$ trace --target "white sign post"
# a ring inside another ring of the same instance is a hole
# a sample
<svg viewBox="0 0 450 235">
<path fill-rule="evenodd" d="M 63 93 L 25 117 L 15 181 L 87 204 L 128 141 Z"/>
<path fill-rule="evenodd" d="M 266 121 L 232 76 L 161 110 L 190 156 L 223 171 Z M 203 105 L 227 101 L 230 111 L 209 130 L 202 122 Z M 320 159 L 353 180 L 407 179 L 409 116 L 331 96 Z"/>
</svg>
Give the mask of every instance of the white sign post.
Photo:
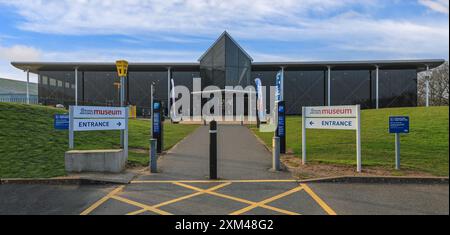
<svg viewBox="0 0 450 235">
<path fill-rule="evenodd" d="M 124 132 L 123 144 L 121 143 L 124 147 L 124 153 L 127 158 L 128 156 L 128 116 L 129 114 L 128 107 L 110 107 L 88 106 L 70 106 L 69 115 L 70 115 L 69 126 L 69 148 L 74 150 L 74 132 L 91 131 L 101 131 L 120 130 Z"/>
<path fill-rule="evenodd" d="M 305 165 L 307 160 L 306 153 L 306 129 L 319 129 L 342 130 L 356 130 L 357 159 L 357 172 L 362 172 L 361 155 L 361 131 L 360 108 L 360 104 L 355 106 L 334 106 L 312 107 L 303 107 L 302 110 L 302 161 Z"/>
</svg>

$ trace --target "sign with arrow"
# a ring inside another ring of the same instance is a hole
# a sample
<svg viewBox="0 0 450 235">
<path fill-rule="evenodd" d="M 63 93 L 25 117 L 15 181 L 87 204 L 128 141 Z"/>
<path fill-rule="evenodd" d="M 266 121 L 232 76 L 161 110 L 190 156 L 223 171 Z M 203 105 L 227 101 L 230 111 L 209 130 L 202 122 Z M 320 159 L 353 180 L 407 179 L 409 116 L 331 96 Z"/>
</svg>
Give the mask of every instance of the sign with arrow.
<svg viewBox="0 0 450 235">
<path fill-rule="evenodd" d="M 309 129 L 326 129 L 345 130 L 356 130 L 357 126 L 357 119 L 355 118 L 306 118 L 306 128 Z"/>
<path fill-rule="evenodd" d="M 114 130 L 125 130 L 126 128 L 125 123 L 125 119 L 75 119 L 74 122 L 74 131 L 95 131 Z"/>
<path fill-rule="evenodd" d="M 90 106 L 69 106 L 69 148 L 74 150 L 74 144 L 75 132 L 98 131 L 110 131 L 119 130 L 124 132 L 123 140 L 121 137 L 121 145 L 123 146 L 125 154 L 129 153 L 128 152 L 128 129 L 129 107 L 112 107 Z"/>
<path fill-rule="evenodd" d="M 357 168 L 357 172 L 362 172 L 361 147 L 361 132 L 360 105 L 355 106 L 333 106 L 311 107 L 302 107 L 302 161 L 305 165 L 307 160 L 306 136 L 307 129 L 316 129 L 339 130 L 356 130 L 356 146 Z"/>
</svg>

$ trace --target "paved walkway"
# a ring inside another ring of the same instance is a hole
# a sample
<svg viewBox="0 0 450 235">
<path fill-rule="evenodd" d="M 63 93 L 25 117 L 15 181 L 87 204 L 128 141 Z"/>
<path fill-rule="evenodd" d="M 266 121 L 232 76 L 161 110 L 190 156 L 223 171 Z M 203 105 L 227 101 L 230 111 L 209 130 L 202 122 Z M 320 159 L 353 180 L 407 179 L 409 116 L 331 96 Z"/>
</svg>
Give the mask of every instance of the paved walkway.
<svg viewBox="0 0 450 235">
<path fill-rule="evenodd" d="M 266 179 L 291 179 L 291 174 L 287 172 L 274 172 L 270 171 L 272 159 L 271 154 L 256 138 L 250 130 L 244 126 L 232 125 L 218 125 L 218 177 L 221 179 L 233 180 Z M 152 175 L 139 176 L 138 180 L 204 180 L 208 178 L 209 174 L 209 126 L 202 126 L 180 143 L 167 154 L 161 157 L 158 163 L 160 173 Z"/>
</svg>

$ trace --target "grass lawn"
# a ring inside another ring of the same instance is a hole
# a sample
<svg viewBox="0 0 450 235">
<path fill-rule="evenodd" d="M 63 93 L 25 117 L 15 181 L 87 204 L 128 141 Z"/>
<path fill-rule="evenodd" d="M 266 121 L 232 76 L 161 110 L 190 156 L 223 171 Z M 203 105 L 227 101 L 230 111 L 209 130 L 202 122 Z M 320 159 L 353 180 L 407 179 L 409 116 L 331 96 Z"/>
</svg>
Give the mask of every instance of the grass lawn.
<svg viewBox="0 0 450 235">
<path fill-rule="evenodd" d="M 362 156 L 363 166 L 379 166 L 393 169 L 395 165 L 395 142 L 394 135 L 388 133 L 388 117 L 392 115 L 408 115 L 411 119 L 411 134 L 401 135 L 401 157 L 403 169 L 422 171 L 438 176 L 449 176 L 449 107 L 419 107 L 417 108 L 400 108 L 362 111 Z M 307 154 L 309 162 L 337 164 L 356 165 L 356 156 L 355 131 L 313 130 L 307 130 Z M 287 120 L 287 148 L 293 151 L 297 156 L 301 156 L 301 116 L 289 116 Z M 253 131 L 270 147 L 273 133 L 259 133 L 254 126 Z"/>
<path fill-rule="evenodd" d="M 64 154 L 68 149 L 68 131 L 58 131 L 53 129 L 53 114 L 64 113 L 66 111 L 57 109 L 40 106 L 33 106 L 17 104 L 0 103 L 0 178 L 44 178 L 60 176 L 64 176 L 66 173 L 64 169 Z M 150 120 L 130 120 L 129 147 L 129 163 L 133 165 L 148 165 L 148 155 L 150 131 Z M 78 150 L 101 149 L 119 148 L 120 144 L 120 131 L 110 131 L 106 132 L 75 132 L 75 146 Z M 198 127 L 194 125 L 174 125 L 166 122 L 164 139 L 165 143 L 165 149 L 169 149 Z"/>
</svg>

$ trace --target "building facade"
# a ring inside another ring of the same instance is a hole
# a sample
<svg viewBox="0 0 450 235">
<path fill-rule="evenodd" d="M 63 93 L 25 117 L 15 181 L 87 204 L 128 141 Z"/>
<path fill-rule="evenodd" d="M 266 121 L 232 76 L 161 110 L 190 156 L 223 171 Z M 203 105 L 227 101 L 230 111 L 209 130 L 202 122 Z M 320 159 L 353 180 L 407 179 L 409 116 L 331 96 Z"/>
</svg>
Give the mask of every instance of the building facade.
<svg viewBox="0 0 450 235">
<path fill-rule="evenodd" d="M 417 74 L 422 71 L 434 68 L 443 64 L 445 60 L 362 61 L 294 62 L 254 62 L 252 57 L 225 31 L 219 38 L 200 58 L 198 62 L 192 63 L 130 63 L 128 76 L 126 80 L 126 102 L 131 105 L 137 105 L 138 114 L 144 114 L 150 110 L 150 87 L 153 82 L 156 88 L 155 98 L 163 101 L 167 106 L 170 95 L 170 79 L 174 79 L 175 85 L 183 85 L 192 89 L 193 78 L 202 78 L 202 87 L 213 85 L 223 89 L 227 86 L 243 86 L 254 85 L 255 78 L 260 78 L 269 95 L 269 87 L 275 85 L 276 74 L 281 71 L 284 75 L 284 98 L 287 108 L 287 114 L 301 114 L 301 106 L 348 105 L 359 104 L 364 108 L 412 107 L 417 106 Z M 51 63 L 29 62 L 12 62 L 13 66 L 39 75 L 38 91 L 40 104 L 48 105 L 63 104 L 67 106 L 75 104 L 76 91 L 79 105 L 96 105 L 119 106 L 119 99 L 120 83 L 114 63 Z"/>
</svg>

